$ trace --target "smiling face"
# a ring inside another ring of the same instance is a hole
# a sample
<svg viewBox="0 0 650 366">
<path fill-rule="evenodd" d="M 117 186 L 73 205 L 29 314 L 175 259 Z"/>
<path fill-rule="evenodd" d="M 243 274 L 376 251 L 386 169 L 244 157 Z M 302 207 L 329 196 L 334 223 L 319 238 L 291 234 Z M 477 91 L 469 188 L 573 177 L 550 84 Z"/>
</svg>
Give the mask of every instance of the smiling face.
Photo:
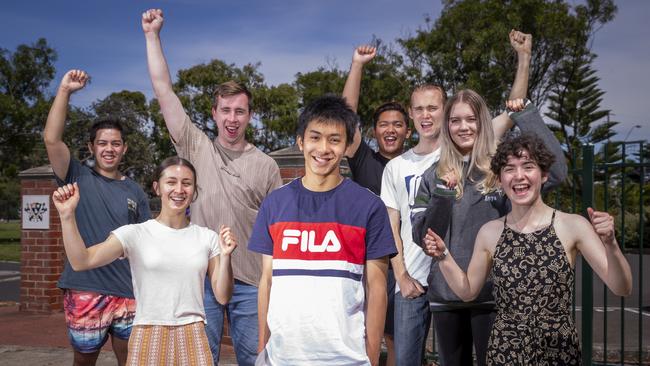
<svg viewBox="0 0 650 366">
<path fill-rule="evenodd" d="M 503 191 L 514 205 L 532 205 L 541 199 L 541 192 L 542 184 L 546 182 L 548 177 L 542 170 L 536 162 L 530 158 L 528 151 L 523 150 L 518 156 L 509 155 L 506 165 L 500 170 L 499 179 Z"/>
<path fill-rule="evenodd" d="M 339 167 L 346 150 L 346 131 L 345 124 L 341 122 L 328 122 L 312 121 L 308 123 L 303 136 L 298 136 L 297 141 L 298 145 L 304 156 L 305 162 L 305 181 L 317 180 L 321 182 L 326 182 L 325 189 L 334 188 L 340 181 L 341 176 Z"/>
<path fill-rule="evenodd" d="M 110 177 L 114 177 L 118 171 L 118 167 L 123 157 L 127 150 L 127 146 L 122 138 L 122 134 L 119 130 L 110 128 L 112 129 L 101 129 L 97 130 L 94 141 L 88 144 L 89 149 L 95 158 L 96 163 L 95 170 L 104 176 Z"/>
<path fill-rule="evenodd" d="M 418 90 L 412 93 L 411 98 L 411 104 L 409 110 L 409 117 L 413 119 L 415 128 L 418 133 L 420 139 L 425 138 L 437 138 L 440 132 L 443 115 L 444 99 L 441 91 L 436 89 L 427 89 L 423 90 Z"/>
<path fill-rule="evenodd" d="M 158 181 L 153 183 L 153 188 L 157 195 L 161 197 L 161 209 L 167 213 L 185 213 L 186 208 L 190 205 L 195 195 L 196 184 L 195 181 L 195 175 L 189 167 L 181 165 L 171 165 L 163 170 Z"/>
<path fill-rule="evenodd" d="M 380 115 L 374 129 L 374 134 L 378 144 L 380 154 L 387 158 L 391 159 L 401 154 L 404 146 L 405 140 L 409 137 L 411 132 L 407 122 L 401 112 L 394 110 L 383 111 Z"/>
<path fill-rule="evenodd" d="M 471 153 L 478 135 L 479 129 L 480 127 L 476 113 L 469 104 L 459 101 L 452 106 L 448 122 L 449 133 L 451 139 L 463 156 Z"/>
<path fill-rule="evenodd" d="M 245 131 L 249 123 L 251 117 L 251 113 L 249 107 L 249 101 L 247 95 L 243 93 L 239 93 L 231 96 L 218 96 L 216 105 L 212 109 L 212 114 L 218 130 L 218 135 L 217 140 L 221 146 L 233 150 L 240 151 L 246 146 Z"/>
</svg>

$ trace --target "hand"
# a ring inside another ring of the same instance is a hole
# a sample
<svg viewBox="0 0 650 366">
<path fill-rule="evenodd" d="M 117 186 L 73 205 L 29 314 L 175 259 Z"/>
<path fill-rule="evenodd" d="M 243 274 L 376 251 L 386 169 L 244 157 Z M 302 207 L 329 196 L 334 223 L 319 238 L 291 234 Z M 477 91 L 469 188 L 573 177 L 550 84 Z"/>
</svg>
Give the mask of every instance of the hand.
<svg viewBox="0 0 650 366">
<path fill-rule="evenodd" d="M 506 107 L 508 111 L 517 112 L 522 111 L 525 107 L 525 99 L 521 98 L 517 98 L 515 99 L 507 100 L 506 103 Z"/>
<path fill-rule="evenodd" d="M 589 219 L 595 232 L 597 233 L 604 245 L 616 245 L 614 223 L 614 219 L 609 213 L 600 211 L 595 211 L 590 206 L 587 210 L 589 217 Z"/>
<path fill-rule="evenodd" d="M 439 236 L 432 230 L 428 227 L 427 233 L 423 239 L 422 244 L 423 242 L 423 249 L 426 254 L 433 257 L 440 257 L 444 252 L 447 249 L 443 239 Z"/>
<path fill-rule="evenodd" d="M 163 25 L 163 13 L 161 9 L 150 9 L 143 13 L 142 14 L 142 27 L 145 34 L 152 33 L 158 35 Z"/>
<path fill-rule="evenodd" d="M 69 71 L 64 75 L 60 84 L 60 89 L 68 92 L 72 93 L 82 88 L 89 82 L 90 78 L 86 72 L 82 70 L 74 69 Z"/>
<path fill-rule="evenodd" d="M 74 214 L 80 198 L 79 189 L 76 182 L 72 184 L 67 184 L 59 188 L 53 192 L 52 198 L 61 218 L 68 218 Z"/>
<path fill-rule="evenodd" d="M 376 55 L 376 48 L 368 45 L 364 45 L 356 48 L 354 52 L 352 62 L 355 63 L 359 63 L 362 65 L 364 65 L 371 61 Z"/>
<path fill-rule="evenodd" d="M 519 54 L 523 53 L 531 56 L 532 48 L 532 35 L 528 34 L 512 29 L 509 34 L 510 43 L 513 49 Z"/>
<path fill-rule="evenodd" d="M 455 175 L 451 172 L 448 172 L 443 175 L 441 179 L 444 181 L 449 189 L 454 189 L 456 186 L 458 182 Z"/>
<path fill-rule="evenodd" d="M 423 288 L 418 281 L 414 279 L 405 271 L 404 275 L 400 276 L 397 280 L 401 294 L 405 298 L 412 299 L 416 298 L 420 296 L 425 292 Z"/>
<path fill-rule="evenodd" d="M 220 238 L 220 247 L 222 255 L 230 255 L 234 251 L 238 244 L 235 235 L 231 230 L 231 228 L 223 225 L 221 225 L 219 234 Z"/>
</svg>

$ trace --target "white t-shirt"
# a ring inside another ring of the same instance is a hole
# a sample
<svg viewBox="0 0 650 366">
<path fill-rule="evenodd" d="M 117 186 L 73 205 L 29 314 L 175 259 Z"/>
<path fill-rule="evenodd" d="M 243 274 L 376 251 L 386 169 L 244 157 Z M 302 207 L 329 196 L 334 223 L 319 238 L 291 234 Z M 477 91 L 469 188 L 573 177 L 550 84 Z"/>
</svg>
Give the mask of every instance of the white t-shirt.
<svg viewBox="0 0 650 366">
<path fill-rule="evenodd" d="M 400 234 L 403 245 L 403 255 L 406 268 L 410 276 L 424 286 L 427 286 L 427 277 L 430 270 L 431 258 L 426 255 L 420 247 L 413 242 L 412 238 L 411 209 L 421 181 L 421 176 L 427 168 L 438 161 L 440 156 L 440 148 L 431 153 L 423 155 L 418 155 L 411 149 L 403 154 L 389 161 L 383 172 L 381 190 L 381 199 L 388 208 L 400 210 L 401 226 Z M 395 285 L 395 291 L 399 292 L 399 284 Z"/>
<path fill-rule="evenodd" d="M 209 259 L 220 253 L 217 233 L 209 229 L 191 223 L 183 229 L 173 229 L 152 219 L 143 223 L 123 226 L 112 232 L 122 244 L 125 256 L 129 260 L 132 276 L 134 294 L 136 301 L 136 309 L 134 325 L 182 325 L 205 320 L 205 316 L 203 304 L 204 284 Z"/>
</svg>

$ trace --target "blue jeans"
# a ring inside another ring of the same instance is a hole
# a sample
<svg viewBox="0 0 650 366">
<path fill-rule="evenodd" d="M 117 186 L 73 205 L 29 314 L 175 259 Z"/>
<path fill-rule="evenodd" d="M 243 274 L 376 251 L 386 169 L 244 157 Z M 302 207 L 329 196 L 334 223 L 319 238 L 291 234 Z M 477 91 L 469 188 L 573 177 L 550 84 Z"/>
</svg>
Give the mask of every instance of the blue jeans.
<svg viewBox="0 0 650 366">
<path fill-rule="evenodd" d="M 427 332 L 431 319 L 431 313 L 429 309 L 429 302 L 425 293 L 414 299 L 404 298 L 399 291 L 395 294 L 394 315 L 394 339 L 395 357 L 396 365 L 405 366 L 420 366 L 422 363 Z"/>
<path fill-rule="evenodd" d="M 205 286 L 204 305 L 207 322 L 206 331 L 215 366 L 219 362 L 220 345 L 223 331 L 224 313 L 227 313 L 230 331 L 238 364 L 246 366 L 253 366 L 257 357 L 258 335 L 257 302 L 258 288 L 235 279 L 233 294 L 229 303 L 225 306 L 218 303 L 213 293 L 209 280 L 206 277 Z"/>
</svg>

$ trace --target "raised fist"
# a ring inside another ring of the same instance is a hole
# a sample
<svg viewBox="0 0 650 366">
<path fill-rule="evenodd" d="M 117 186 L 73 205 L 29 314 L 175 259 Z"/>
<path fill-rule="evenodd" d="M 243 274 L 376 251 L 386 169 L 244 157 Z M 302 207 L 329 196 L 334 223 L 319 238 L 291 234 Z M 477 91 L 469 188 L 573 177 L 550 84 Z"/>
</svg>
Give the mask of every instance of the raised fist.
<svg viewBox="0 0 650 366">
<path fill-rule="evenodd" d="M 63 185 L 53 192 L 52 198 L 61 218 L 69 217 L 74 214 L 80 198 L 79 189 L 77 183 Z"/>
<path fill-rule="evenodd" d="M 532 35 L 528 34 L 512 29 L 509 34 L 510 43 L 515 52 L 520 53 L 525 53 L 529 55 L 531 54 L 532 46 Z"/>
<path fill-rule="evenodd" d="M 358 46 L 355 50 L 352 61 L 354 63 L 360 63 L 364 65 L 371 61 L 375 57 L 376 53 L 376 48 L 368 45 Z"/>
<path fill-rule="evenodd" d="M 67 91 L 71 93 L 83 88 L 90 79 L 88 75 L 85 71 L 81 70 L 74 69 L 67 72 L 63 77 L 60 86 L 60 88 Z"/>
<path fill-rule="evenodd" d="M 222 255 L 229 255 L 234 251 L 238 244 L 235 235 L 231 230 L 231 228 L 223 225 L 221 225 L 219 234 L 220 238 L 220 247 Z"/>
<path fill-rule="evenodd" d="M 616 245 L 615 236 L 614 219 L 609 213 L 601 211 L 595 211 L 590 206 L 587 210 L 589 217 L 589 219 L 595 232 L 600 238 L 604 245 Z"/>
<path fill-rule="evenodd" d="M 159 34 L 161 29 L 163 25 L 163 13 L 161 9 L 150 9 L 142 13 L 142 26 L 144 33 L 150 33 Z"/>
</svg>

